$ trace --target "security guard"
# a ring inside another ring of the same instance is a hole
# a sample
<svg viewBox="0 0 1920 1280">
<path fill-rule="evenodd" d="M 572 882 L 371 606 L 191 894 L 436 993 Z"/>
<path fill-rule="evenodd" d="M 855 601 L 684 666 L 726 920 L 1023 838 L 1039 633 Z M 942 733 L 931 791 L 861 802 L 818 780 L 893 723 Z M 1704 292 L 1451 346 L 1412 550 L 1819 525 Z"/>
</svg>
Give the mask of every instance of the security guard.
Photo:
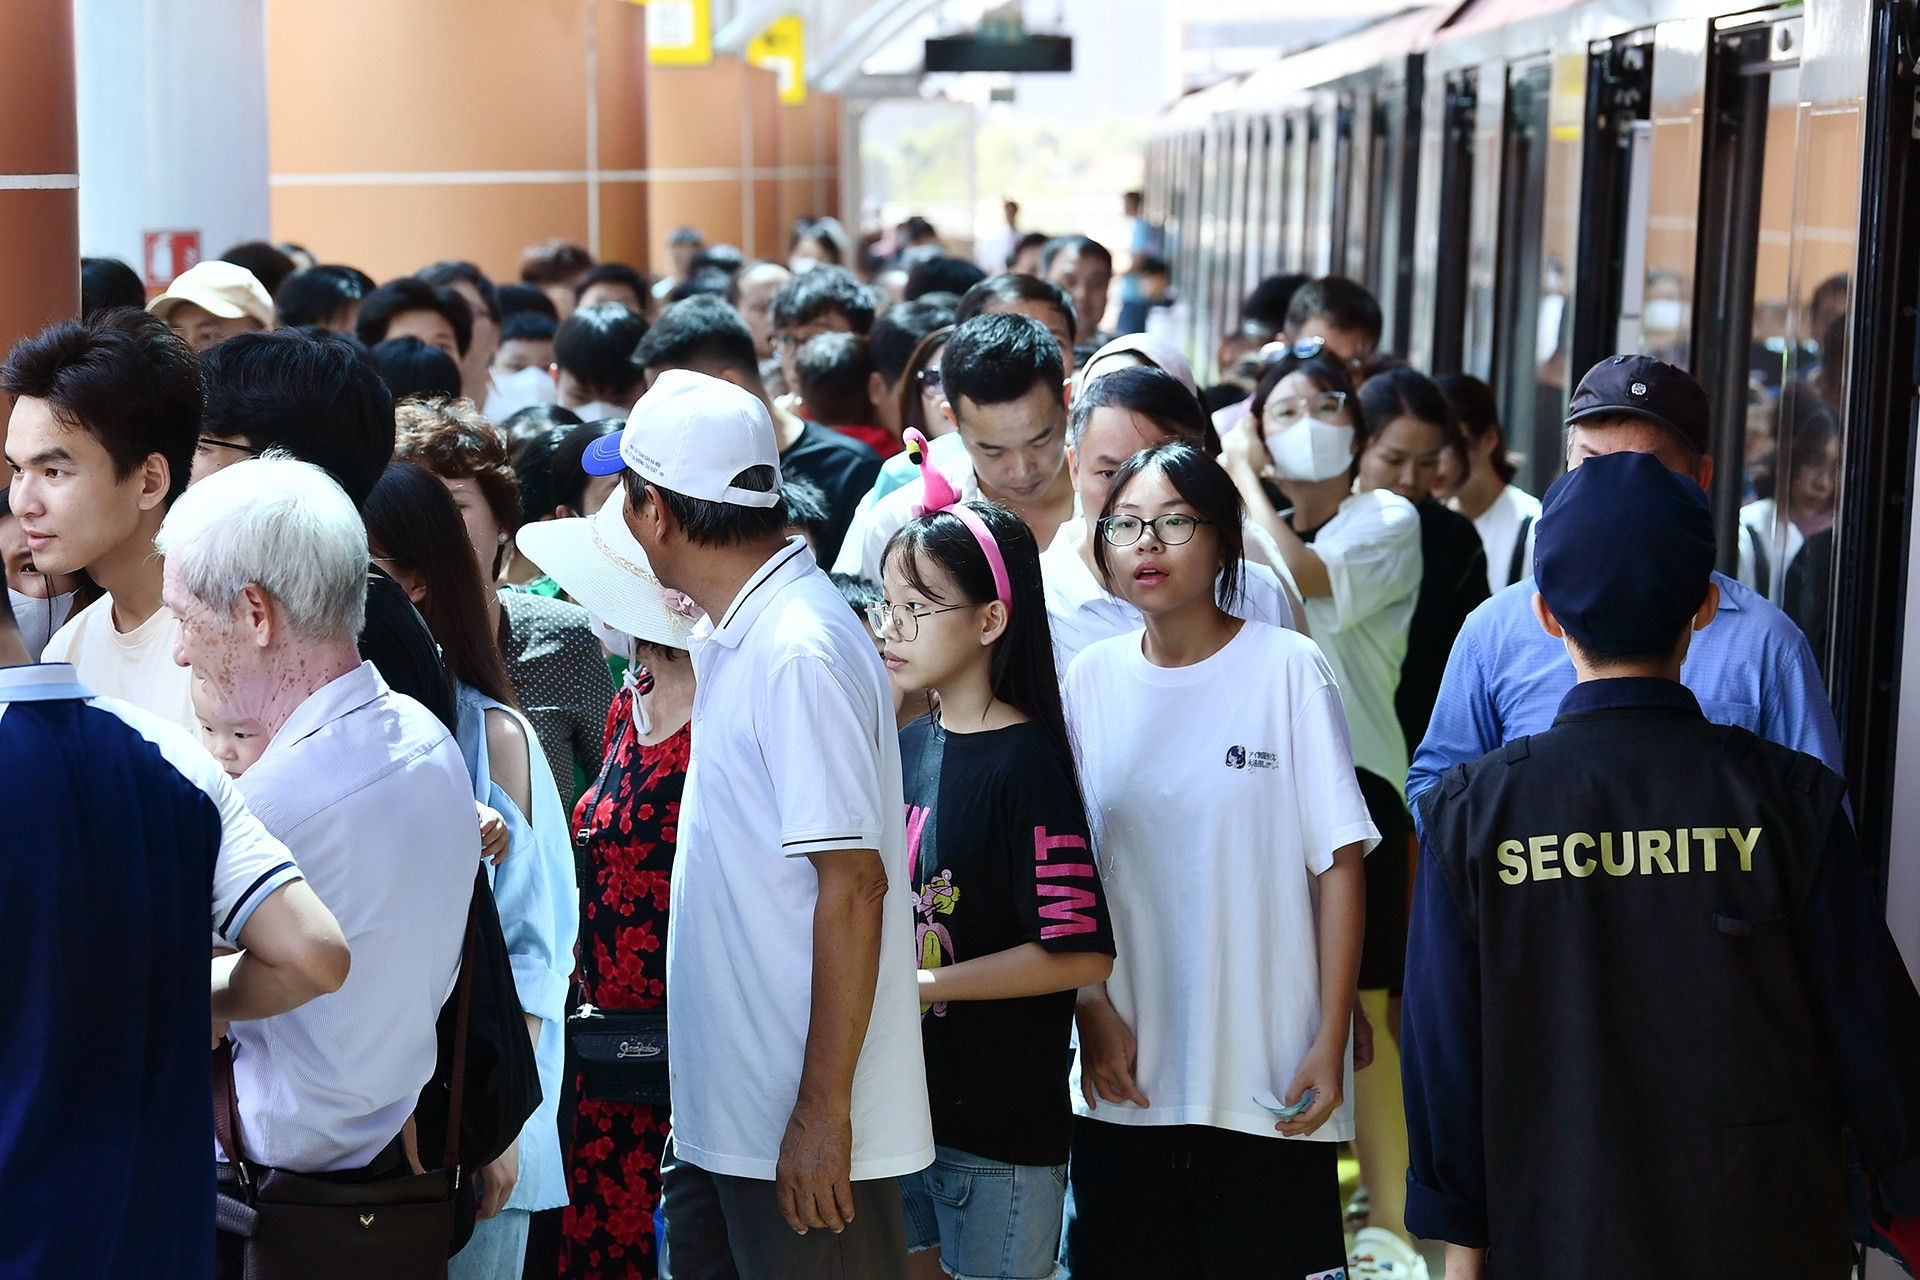
<svg viewBox="0 0 1920 1280">
<path fill-rule="evenodd" d="M 1718 607 L 1712 522 L 1703 490 L 1646 453 L 1590 457 L 1553 486 L 1537 525 L 1534 610 L 1542 628 L 1564 642 L 1579 676 L 1550 728 L 1447 771 L 1422 801 L 1426 845 L 1417 876 L 1401 1031 L 1411 1156 L 1406 1221 L 1415 1235 L 1449 1242 L 1447 1278 L 1843 1280 L 1852 1267 L 1842 1127 L 1850 1128 L 1895 1239 L 1905 1239 L 1920 1210 L 1920 1004 L 1871 892 L 1843 803 L 1844 781 L 1813 758 L 1708 720 L 1679 676 L 1692 634 L 1710 624 Z"/>
</svg>

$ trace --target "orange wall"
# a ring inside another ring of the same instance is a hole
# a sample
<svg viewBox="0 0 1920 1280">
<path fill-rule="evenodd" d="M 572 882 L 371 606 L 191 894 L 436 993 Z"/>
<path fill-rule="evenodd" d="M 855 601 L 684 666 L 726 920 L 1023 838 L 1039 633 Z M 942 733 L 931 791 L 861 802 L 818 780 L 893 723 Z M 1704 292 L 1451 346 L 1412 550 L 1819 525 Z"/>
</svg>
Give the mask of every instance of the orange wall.
<svg viewBox="0 0 1920 1280">
<path fill-rule="evenodd" d="M 0 161 L 0 354 L 55 320 L 76 316 L 79 309 L 78 188 L 70 186 L 17 189 L 19 176 L 38 183 L 78 173 L 71 0 L 0 0 Z"/>
<path fill-rule="evenodd" d="M 599 167 L 632 171 L 645 167 L 644 8 L 617 0 L 308 0 L 268 0 L 269 81 L 273 236 L 307 245 L 324 261 L 348 262 L 383 280 L 445 257 L 471 258 L 497 278 L 514 279 L 522 247 L 555 236 L 588 242 L 587 60 L 589 3 L 598 58 Z M 601 184 L 601 255 L 635 257 L 647 237 L 644 183 L 630 181 Z M 417 175 L 469 174 L 475 180 L 431 181 Z M 355 175 L 393 175 L 381 181 L 353 181 Z"/>
</svg>

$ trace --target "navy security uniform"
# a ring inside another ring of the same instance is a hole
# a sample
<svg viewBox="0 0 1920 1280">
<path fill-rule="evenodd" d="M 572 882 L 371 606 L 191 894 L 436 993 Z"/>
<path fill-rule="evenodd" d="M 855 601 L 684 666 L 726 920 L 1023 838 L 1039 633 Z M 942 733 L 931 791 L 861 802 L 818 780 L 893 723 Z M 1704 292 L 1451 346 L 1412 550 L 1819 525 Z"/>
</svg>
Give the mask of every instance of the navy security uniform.
<svg viewBox="0 0 1920 1280">
<path fill-rule="evenodd" d="M 1844 805 L 1844 782 L 1814 758 L 1706 719 L 1691 691 L 1673 679 L 1586 679 L 1567 694 L 1551 728 L 1449 770 L 1420 800 L 1425 840 L 1412 913 L 1402 1029 L 1410 1157 L 1407 1227 L 1421 1236 L 1484 1249 L 1495 1280 L 1842 1280 L 1852 1269 L 1842 1132 L 1850 1130 L 1883 1209 L 1900 1218 L 1920 1212 L 1920 1005 L 1870 888 Z M 1705 494 L 1647 454 L 1593 456 L 1553 486 L 1536 527 L 1536 586 L 1556 621 L 1586 654 L 1659 670 L 1708 596 L 1714 544 Z M 1619 389 L 1623 402 L 1659 389 L 1651 375 Z"/>
<path fill-rule="evenodd" d="M 1851 1266 L 1842 1163 L 1842 1124 L 1849 1124 L 1890 1210 L 1920 1210 L 1920 1007 L 1872 896 L 1842 803 L 1843 782 L 1813 759 L 1704 718 L 1690 692 L 1677 683 L 1629 678 L 1576 685 L 1551 729 L 1449 771 L 1422 803 L 1428 843 L 1419 867 L 1402 1032 L 1411 1151 L 1407 1224 L 1419 1236 L 1487 1247 L 1493 1277 L 1839 1279 Z"/>
</svg>

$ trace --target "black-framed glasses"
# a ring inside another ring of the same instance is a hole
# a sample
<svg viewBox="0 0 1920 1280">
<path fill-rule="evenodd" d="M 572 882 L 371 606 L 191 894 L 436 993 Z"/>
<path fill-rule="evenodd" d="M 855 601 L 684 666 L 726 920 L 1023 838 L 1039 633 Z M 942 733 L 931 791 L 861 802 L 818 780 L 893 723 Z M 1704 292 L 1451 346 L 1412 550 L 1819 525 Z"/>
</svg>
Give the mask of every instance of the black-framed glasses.
<svg viewBox="0 0 1920 1280">
<path fill-rule="evenodd" d="M 1150 519 L 1119 515 L 1103 517 L 1097 522 L 1102 535 L 1111 546 L 1122 547 L 1134 545 L 1150 530 L 1154 540 L 1164 546 L 1179 546 L 1191 541 L 1199 525 L 1213 523 L 1201 517 L 1182 513 L 1167 513 Z"/>
<path fill-rule="evenodd" d="M 197 438 L 197 443 L 200 448 L 211 449 L 215 448 L 232 450 L 250 457 L 259 457 L 263 451 L 246 444 L 204 435 Z"/>
<path fill-rule="evenodd" d="M 1321 391 L 1310 396 L 1294 397 L 1270 397 L 1262 414 L 1267 421 L 1277 423 L 1290 423 L 1309 416 L 1326 423 L 1342 425 L 1348 393 L 1340 391 Z"/>
<path fill-rule="evenodd" d="M 885 639 L 891 630 L 894 638 L 910 643 L 917 638 L 919 619 L 975 606 L 967 604 L 937 608 L 924 608 L 913 605 L 894 605 L 882 603 L 868 606 L 866 616 L 875 635 Z"/>
</svg>

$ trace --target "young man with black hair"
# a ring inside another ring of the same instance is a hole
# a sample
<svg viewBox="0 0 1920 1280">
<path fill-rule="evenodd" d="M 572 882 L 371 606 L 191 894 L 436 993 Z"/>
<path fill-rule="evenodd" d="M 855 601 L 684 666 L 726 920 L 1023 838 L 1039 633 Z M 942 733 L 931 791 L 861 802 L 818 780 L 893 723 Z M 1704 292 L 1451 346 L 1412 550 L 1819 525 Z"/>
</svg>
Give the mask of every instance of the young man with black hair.
<svg viewBox="0 0 1920 1280">
<path fill-rule="evenodd" d="M 925 1168 L 935 1156 L 920 1049 L 899 757 L 889 682 L 871 638 L 798 537 L 789 537 L 774 425 L 761 399 L 732 382 L 676 368 L 660 374 L 621 432 L 588 450 L 586 468 L 623 477 L 624 517 L 661 584 L 686 594 L 707 614 L 712 636 L 694 649 L 696 739 L 680 811 L 667 953 L 669 1014 L 674 1030 L 674 1131 L 663 1156 L 661 1213 L 672 1274 L 764 1280 L 907 1280 L 907 1239 L 897 1177 Z M 751 338 L 737 331 L 750 369 Z"/>
<path fill-rule="evenodd" d="M 875 320 L 868 334 L 868 347 L 874 367 L 867 396 L 874 407 L 874 423 L 897 441 L 902 428 L 896 391 L 900 380 L 915 348 L 927 335 L 954 322 L 955 308 L 952 299 L 936 294 L 896 305 Z"/>
<path fill-rule="evenodd" d="M 61 322 L 14 346 L 0 371 L 0 388 L 13 400 L 5 445 L 12 476 L 10 500 L 38 569 L 49 574 L 87 573 L 106 594 L 69 620 L 47 643 L 42 660 L 75 664 L 81 681 L 97 694 L 119 698 L 197 734 L 188 673 L 172 659 L 179 624 L 161 598 L 163 564 L 153 544 L 169 505 L 186 489 L 203 414 L 200 366 L 186 344 L 153 314 L 113 309 L 82 323 Z"/>
<path fill-rule="evenodd" d="M 1005 267 L 1007 273 L 1038 277 L 1042 275 L 1041 261 L 1046 247 L 1051 238 L 1040 232 L 1030 232 L 1022 235 L 1014 242 L 1007 256 Z"/>
<path fill-rule="evenodd" d="M 560 238 L 555 238 L 541 244 L 529 246 L 522 252 L 518 277 L 523 284 L 537 287 L 547 296 L 554 309 L 556 321 L 564 321 L 576 306 L 574 289 L 579 280 L 595 265 L 593 256 L 584 248 Z"/>
<path fill-rule="evenodd" d="M 1378 302 L 1365 287 L 1346 277 L 1331 275 L 1302 284 L 1293 292 L 1287 307 L 1284 334 L 1287 341 L 1296 345 L 1314 338 L 1321 339 L 1327 350 L 1357 373 L 1379 346 L 1383 329 L 1383 317 Z"/>
<path fill-rule="evenodd" d="M 843 267 L 822 266 L 792 277 L 774 294 L 770 307 L 772 351 L 780 360 L 789 388 L 797 387 L 793 365 L 794 353 L 807 339 L 825 332 L 849 332 L 865 336 L 873 325 L 877 308 L 874 293 Z"/>
<path fill-rule="evenodd" d="M 99 257 L 81 258 L 81 295 L 82 317 L 88 318 L 98 311 L 114 307 L 144 308 L 147 304 L 145 289 L 140 277 L 129 265 L 115 258 Z"/>
<path fill-rule="evenodd" d="M 869 445 L 884 459 L 900 451 L 901 441 L 875 422 L 875 408 L 870 394 L 873 381 L 879 377 L 865 338 L 852 334 L 830 333 L 815 336 L 800 348 L 795 361 L 802 416 Z"/>
<path fill-rule="evenodd" d="M 667 370 L 686 369 L 722 379 L 757 396 L 771 413 L 782 472 L 812 481 L 825 495 L 830 515 L 815 539 L 823 565 L 834 562 L 860 499 L 868 492 L 879 472 L 882 459 L 869 445 L 773 405 L 760 378 L 751 332 L 740 316 L 717 296 L 705 295 L 677 302 L 665 310 L 635 355 L 646 368 L 649 384 Z M 824 268 L 817 268 L 806 276 L 818 275 Z"/>
<path fill-rule="evenodd" d="M 948 293 L 959 295 L 986 277 L 986 273 L 968 259 L 949 256 L 943 253 L 917 264 L 909 273 L 903 296 L 904 300 L 910 302 L 931 293 Z"/>
<path fill-rule="evenodd" d="M 285 280 L 275 298 L 275 307 L 281 326 L 290 328 L 314 326 L 345 334 L 352 334 L 356 326 L 360 304 L 368 290 L 362 287 L 360 274 L 350 269 L 332 265 L 322 265 L 295 272 Z"/>
<path fill-rule="evenodd" d="M 1042 276 L 1065 290 L 1073 298 L 1079 321 L 1074 343 L 1079 363 L 1113 337 L 1099 328 L 1105 312 L 1113 273 L 1113 256 L 1104 246 L 1088 237 L 1076 234 L 1060 237 L 1048 242 L 1042 252 Z"/>
<path fill-rule="evenodd" d="M 1066 463 L 1067 408 L 1064 393 L 1064 373 L 1056 340 L 1038 321 L 1022 315 L 987 313 L 959 323 L 942 354 L 941 367 L 949 414 L 965 447 L 964 457 L 942 469 L 966 501 L 987 500 L 1008 507 L 1027 523 L 1043 551 L 1074 511 L 1074 488 Z M 923 481 L 915 480 L 858 513 L 832 569 L 880 580 L 884 548 L 891 536 L 911 518 L 914 506 L 923 501 Z"/>
<path fill-rule="evenodd" d="M 577 307 L 588 307 L 610 302 L 621 304 L 638 315 L 645 316 L 650 289 L 644 276 L 629 264 L 618 262 L 604 262 L 595 266 L 581 277 L 574 289 Z"/>
<path fill-rule="evenodd" d="M 239 461 L 275 448 L 329 472 L 357 509 L 363 507 L 377 479 L 392 457 L 396 432 L 392 398 L 380 376 L 347 338 L 284 331 L 233 338 L 202 360 L 206 404 L 191 476 L 194 482 Z M 374 664 L 390 688 L 422 702 L 451 730 L 458 720 L 453 691 L 432 635 L 402 588 L 375 563 L 368 573 L 365 625 L 359 639 L 359 653 Z"/>
<path fill-rule="evenodd" d="M 649 329 L 644 316 L 621 303 L 606 302 L 578 308 L 558 326 L 554 338 L 554 362 L 558 369 L 557 402 L 575 411 L 584 421 L 626 416 L 644 388 L 644 367 L 636 359 L 636 349 Z"/>
<path fill-rule="evenodd" d="M 401 277 L 379 287 L 362 299 L 354 334 L 369 349 L 390 337 L 413 336 L 442 349 L 457 361 L 464 358 L 473 338 L 473 313 L 464 297 L 448 287 L 436 287 L 416 277 Z"/>
<path fill-rule="evenodd" d="M 462 393 L 477 404 L 485 404 L 488 388 L 489 369 L 502 338 L 501 317 L 495 285 L 475 263 L 461 260 L 443 260 L 421 270 L 417 277 L 434 286 L 451 289 L 467 304 L 471 322 L 471 335 L 464 352 L 458 358 L 461 370 Z"/>
<path fill-rule="evenodd" d="M 1042 324 L 1055 339 L 1059 347 L 1063 368 L 1069 378 L 1078 366 L 1074 337 L 1079 321 L 1075 302 L 1061 286 L 1036 275 L 1009 273 L 986 279 L 969 288 L 954 311 L 952 322 L 958 324 L 981 314 L 1018 314 L 1027 316 Z"/>
</svg>

